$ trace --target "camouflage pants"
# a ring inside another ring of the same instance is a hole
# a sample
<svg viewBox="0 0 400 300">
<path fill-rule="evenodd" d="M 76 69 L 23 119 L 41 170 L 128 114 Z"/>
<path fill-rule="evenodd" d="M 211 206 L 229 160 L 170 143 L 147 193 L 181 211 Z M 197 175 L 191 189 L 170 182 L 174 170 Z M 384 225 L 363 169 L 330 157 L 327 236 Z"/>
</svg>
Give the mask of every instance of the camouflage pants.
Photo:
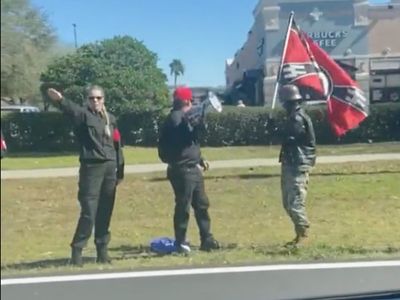
<svg viewBox="0 0 400 300">
<path fill-rule="evenodd" d="M 300 234 L 306 230 L 309 226 L 309 222 L 306 213 L 305 204 L 308 186 L 309 176 L 309 168 L 303 168 L 298 166 L 294 167 L 286 164 L 282 164 L 281 171 L 281 183 L 282 199 L 284 208 L 294 224 L 296 233 Z"/>
</svg>

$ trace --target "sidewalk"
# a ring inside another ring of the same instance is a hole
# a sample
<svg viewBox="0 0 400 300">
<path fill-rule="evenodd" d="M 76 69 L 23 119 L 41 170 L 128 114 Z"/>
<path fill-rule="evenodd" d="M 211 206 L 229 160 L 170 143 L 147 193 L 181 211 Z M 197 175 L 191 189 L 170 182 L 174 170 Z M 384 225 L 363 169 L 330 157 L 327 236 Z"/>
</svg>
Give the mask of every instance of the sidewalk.
<svg viewBox="0 0 400 300">
<path fill-rule="evenodd" d="M 79 170 L 76 166 L 72 168 L 60 168 L 46 169 L 24 170 L 19 170 L 1 171 L 1 179 L 14 179 L 37 178 L 71 177 L 77 176 Z M 317 164 L 332 163 L 360 162 L 365 161 L 392 160 L 400 160 L 400 153 L 383 153 L 381 154 L 364 154 L 352 155 L 330 156 L 321 156 L 317 157 Z M 214 161 L 210 161 L 211 169 L 232 168 L 256 167 L 275 166 L 279 165 L 277 158 L 267 159 L 260 158 L 261 159 L 224 160 Z M 164 164 L 139 164 L 137 165 L 129 165 L 125 166 L 125 174 L 147 173 L 165 171 L 167 166 Z"/>
</svg>

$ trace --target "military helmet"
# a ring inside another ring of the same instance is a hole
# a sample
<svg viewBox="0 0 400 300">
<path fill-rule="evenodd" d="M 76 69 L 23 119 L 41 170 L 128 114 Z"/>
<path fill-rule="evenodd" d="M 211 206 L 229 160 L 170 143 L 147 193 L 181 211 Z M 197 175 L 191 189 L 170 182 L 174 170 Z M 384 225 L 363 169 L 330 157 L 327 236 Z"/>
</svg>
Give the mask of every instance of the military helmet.
<svg viewBox="0 0 400 300">
<path fill-rule="evenodd" d="M 292 84 L 289 84 L 282 86 L 279 91 L 279 97 L 282 102 L 287 101 L 297 101 L 302 100 L 302 97 L 299 90 L 297 86 Z"/>
</svg>

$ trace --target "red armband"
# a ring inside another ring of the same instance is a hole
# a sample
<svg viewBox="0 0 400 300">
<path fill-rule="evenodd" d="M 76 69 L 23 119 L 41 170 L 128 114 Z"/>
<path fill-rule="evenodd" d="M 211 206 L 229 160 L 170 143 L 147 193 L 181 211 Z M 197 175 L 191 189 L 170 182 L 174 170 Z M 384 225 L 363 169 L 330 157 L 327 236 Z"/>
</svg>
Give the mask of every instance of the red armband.
<svg viewBox="0 0 400 300">
<path fill-rule="evenodd" d="M 1 139 L 1 150 L 7 150 L 7 146 L 5 141 L 2 137 Z"/>
<path fill-rule="evenodd" d="M 121 136 L 119 131 L 116 127 L 113 132 L 113 141 L 116 142 L 120 142 L 121 140 Z"/>
</svg>

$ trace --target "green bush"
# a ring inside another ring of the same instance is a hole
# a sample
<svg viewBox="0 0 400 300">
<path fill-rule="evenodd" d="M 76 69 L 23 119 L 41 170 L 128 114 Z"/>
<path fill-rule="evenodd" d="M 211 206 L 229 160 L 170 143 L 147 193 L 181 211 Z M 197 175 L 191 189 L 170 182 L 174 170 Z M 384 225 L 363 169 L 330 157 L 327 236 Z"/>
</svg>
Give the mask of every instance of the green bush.
<svg viewBox="0 0 400 300">
<path fill-rule="evenodd" d="M 102 86 L 106 92 L 107 109 L 111 112 L 118 114 L 137 109 L 149 109 L 153 107 L 163 108 L 169 105 L 168 89 L 166 82 L 167 77 L 157 65 L 158 57 L 141 42 L 129 36 L 115 36 L 115 37 L 97 42 L 84 45 L 71 54 L 59 58 L 53 62 L 41 76 L 42 85 L 41 90 L 46 100 L 45 90 L 50 87 L 59 89 L 65 97 L 80 104 L 85 103 L 85 89 L 88 84 L 95 84 Z"/>
<path fill-rule="evenodd" d="M 359 128 L 348 133 L 342 140 L 347 143 L 358 141 L 371 141 L 375 142 L 390 141 L 400 141 L 400 103 L 393 103 L 385 104 L 381 104 L 377 104 L 371 105 L 369 117 L 361 124 Z"/>
<path fill-rule="evenodd" d="M 220 114 L 213 113 L 207 116 L 207 134 L 203 136 L 203 144 L 211 146 L 242 145 L 268 145 L 276 142 L 275 138 L 279 136 L 280 125 L 284 119 L 284 114 L 280 111 L 275 113 L 272 121 L 269 117 L 269 111 L 265 109 L 245 109 L 229 110 Z"/>
<path fill-rule="evenodd" d="M 133 145 L 150 146 L 154 146 L 157 144 L 158 136 L 158 130 L 161 123 L 164 119 L 167 114 L 160 110 L 147 110 L 145 111 L 135 111 L 124 114 L 120 116 L 118 120 L 118 124 L 124 144 Z"/>
<path fill-rule="evenodd" d="M 73 128 L 70 121 L 58 112 L 45 112 L 41 113 L 12 113 L 2 114 L 1 119 L 1 127 L 7 143 L 8 148 L 10 152 L 29 151 L 38 151 L 42 152 L 53 151 L 72 151 L 78 149 L 73 132 Z"/>
<path fill-rule="evenodd" d="M 221 114 L 212 114 L 208 116 L 208 125 L 207 136 L 204 137 L 204 144 L 211 146 L 236 145 L 267 145 L 280 143 L 281 131 L 286 118 L 285 114 L 282 110 L 278 110 L 273 113 L 273 119 L 269 119 L 269 110 L 261 108 L 230 108 Z M 400 104 L 396 103 L 390 103 L 388 104 L 377 104 L 371 105 L 369 117 L 361 123 L 359 127 L 350 131 L 341 138 L 337 138 L 333 133 L 327 119 L 327 113 L 325 105 L 312 106 L 305 108 L 313 121 L 314 128 L 318 144 L 356 143 L 361 142 L 367 142 L 396 141 L 400 140 Z"/>
<path fill-rule="evenodd" d="M 241 108 L 229 107 L 221 113 L 211 113 L 207 115 L 207 134 L 202 137 L 202 145 L 209 146 L 244 145 L 267 145 L 280 143 L 281 129 L 286 117 L 282 110 L 278 110 L 273 113 L 273 119 L 269 119 L 269 110 L 262 108 Z M 72 123 L 60 113 L 38 113 L 36 114 L 8 114 L 2 116 L 2 129 L 11 152 L 15 151 L 70 151 L 78 148 L 74 141 Z M 375 104 L 371 106 L 370 116 L 357 128 L 349 132 L 342 138 L 335 137 L 327 121 L 325 106 L 318 106 L 308 107 L 307 110 L 313 121 L 318 144 L 336 144 L 365 142 L 400 141 L 400 104 L 396 103 L 390 104 Z M 130 112 L 120 116 L 118 121 L 124 145 L 156 146 L 159 126 L 165 118 L 167 112 L 159 110 L 144 110 Z"/>
</svg>

